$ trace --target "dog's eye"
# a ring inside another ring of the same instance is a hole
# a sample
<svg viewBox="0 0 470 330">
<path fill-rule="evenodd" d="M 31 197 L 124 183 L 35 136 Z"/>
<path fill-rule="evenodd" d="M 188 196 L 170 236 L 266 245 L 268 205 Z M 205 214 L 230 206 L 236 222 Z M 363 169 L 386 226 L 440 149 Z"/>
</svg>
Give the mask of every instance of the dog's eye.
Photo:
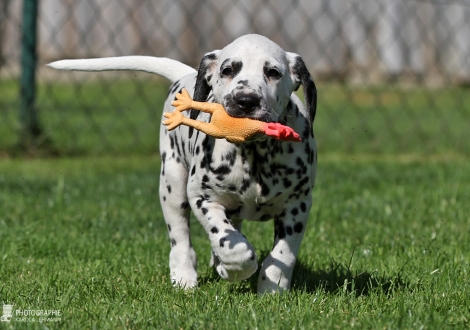
<svg viewBox="0 0 470 330">
<path fill-rule="evenodd" d="M 273 68 L 266 70 L 266 76 L 271 79 L 280 79 L 282 75 L 281 74 L 277 69 Z"/>
<path fill-rule="evenodd" d="M 233 73 L 233 69 L 230 67 L 226 67 L 222 69 L 222 75 L 227 76 L 231 76 Z"/>
</svg>

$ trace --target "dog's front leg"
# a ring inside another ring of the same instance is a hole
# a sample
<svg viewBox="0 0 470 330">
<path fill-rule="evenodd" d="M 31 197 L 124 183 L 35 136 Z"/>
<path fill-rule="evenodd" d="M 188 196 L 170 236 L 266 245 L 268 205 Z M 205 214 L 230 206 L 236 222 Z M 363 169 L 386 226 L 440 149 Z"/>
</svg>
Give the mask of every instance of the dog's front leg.
<svg viewBox="0 0 470 330">
<path fill-rule="evenodd" d="M 275 217 L 274 221 L 275 229 L 275 235 L 274 246 L 272 250 L 263 262 L 258 280 L 257 290 L 259 294 L 280 292 L 290 289 L 292 275 L 296 260 L 297 255 L 305 230 L 306 223 L 308 219 L 308 213 L 303 214 L 299 214 L 293 219 L 291 212 L 284 212 L 279 216 Z"/>
<path fill-rule="evenodd" d="M 224 207 L 201 196 L 190 199 L 191 206 L 195 215 L 207 233 L 211 243 L 213 254 L 213 262 L 219 275 L 223 278 L 229 281 L 236 281 L 243 280 L 251 276 L 258 269 L 257 258 L 254 247 L 248 242 L 245 236 L 240 233 L 226 216 Z"/>
</svg>

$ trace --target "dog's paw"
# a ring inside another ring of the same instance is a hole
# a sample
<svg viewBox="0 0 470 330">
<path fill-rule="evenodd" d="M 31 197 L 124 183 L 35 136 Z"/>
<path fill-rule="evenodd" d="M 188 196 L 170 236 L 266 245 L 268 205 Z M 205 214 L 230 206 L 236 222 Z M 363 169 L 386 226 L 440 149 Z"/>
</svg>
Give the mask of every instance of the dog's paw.
<svg viewBox="0 0 470 330">
<path fill-rule="evenodd" d="M 244 264 L 230 264 L 220 263 L 216 266 L 216 270 L 219 275 L 226 280 L 232 282 L 236 281 L 240 281 L 248 278 L 253 275 L 256 271 L 258 267 L 257 261 L 253 262 L 247 262 Z"/>
<path fill-rule="evenodd" d="M 171 281 L 173 285 L 181 288 L 188 289 L 196 287 L 198 279 L 196 268 L 197 270 L 197 259 L 194 250 L 184 251 L 179 251 L 173 248 L 170 253 L 170 271 Z"/>
<path fill-rule="evenodd" d="M 257 290 L 258 294 L 273 293 L 280 293 L 289 290 L 290 286 L 293 265 L 292 267 L 286 267 L 286 264 L 277 259 L 276 259 L 269 256 L 263 261 L 262 266 L 258 279 Z"/>
<path fill-rule="evenodd" d="M 194 288 L 197 286 L 197 273 L 187 274 L 183 274 L 179 275 L 175 273 L 171 273 L 171 281 L 174 287 L 179 287 L 186 290 Z"/>
<path fill-rule="evenodd" d="M 213 255 L 211 262 L 215 266 L 216 270 L 221 277 L 229 281 L 238 281 L 246 279 L 255 273 L 258 267 L 257 258 L 254 247 L 239 233 L 237 233 L 220 239 L 218 248 L 213 250 Z"/>
</svg>

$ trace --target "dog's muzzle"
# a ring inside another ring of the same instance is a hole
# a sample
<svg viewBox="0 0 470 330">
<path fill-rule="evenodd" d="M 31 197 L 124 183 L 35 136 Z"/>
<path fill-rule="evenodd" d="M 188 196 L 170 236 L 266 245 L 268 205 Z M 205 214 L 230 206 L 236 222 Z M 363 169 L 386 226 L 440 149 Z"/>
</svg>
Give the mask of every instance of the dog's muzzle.
<svg viewBox="0 0 470 330">
<path fill-rule="evenodd" d="M 267 121 L 269 116 L 265 109 L 265 105 L 262 99 L 262 97 L 255 93 L 238 93 L 234 95 L 229 94 L 224 98 L 223 105 L 229 115 L 233 117 L 244 118 L 250 118 L 259 120 L 263 121 Z"/>
<path fill-rule="evenodd" d="M 246 114 L 252 113 L 255 110 L 260 107 L 261 97 L 253 93 L 248 94 L 242 93 L 238 93 L 233 99 L 234 103 L 238 106 L 238 109 Z"/>
</svg>

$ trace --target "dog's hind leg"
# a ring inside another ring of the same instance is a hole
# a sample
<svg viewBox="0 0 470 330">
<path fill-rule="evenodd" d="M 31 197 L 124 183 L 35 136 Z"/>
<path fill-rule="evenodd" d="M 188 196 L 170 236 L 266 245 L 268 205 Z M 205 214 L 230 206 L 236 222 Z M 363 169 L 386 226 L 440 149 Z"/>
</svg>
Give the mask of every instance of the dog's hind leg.
<svg viewBox="0 0 470 330">
<path fill-rule="evenodd" d="M 197 262 L 196 255 L 191 243 L 189 223 L 190 215 L 190 208 L 187 197 L 186 190 L 186 184 L 188 175 L 187 171 L 181 162 L 178 162 L 174 156 L 168 156 L 163 150 L 162 155 L 162 166 L 160 178 L 160 200 L 170 239 L 171 249 L 169 260 L 171 280 L 174 285 L 180 286 L 186 288 L 191 288 L 197 286 Z"/>
</svg>

